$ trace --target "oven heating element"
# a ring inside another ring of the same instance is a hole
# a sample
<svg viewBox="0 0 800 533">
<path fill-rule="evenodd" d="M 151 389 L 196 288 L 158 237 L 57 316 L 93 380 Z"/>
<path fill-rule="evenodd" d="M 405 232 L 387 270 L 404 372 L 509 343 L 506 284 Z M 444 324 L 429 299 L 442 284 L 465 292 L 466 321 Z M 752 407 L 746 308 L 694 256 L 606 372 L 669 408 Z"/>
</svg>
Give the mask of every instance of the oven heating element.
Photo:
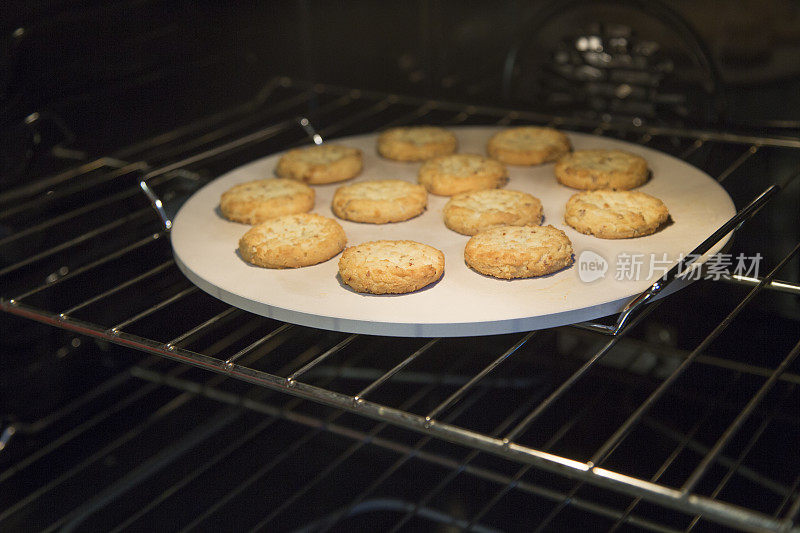
<svg viewBox="0 0 800 533">
<path fill-rule="evenodd" d="M 763 155 L 777 153 L 798 167 L 800 140 L 776 135 L 753 136 L 644 124 L 640 121 L 601 122 L 314 85 L 276 77 L 252 103 L 54 176 L 40 178 L 0 194 L 1 310 L 86 337 L 150 354 L 37 422 L 10 422 L 0 429 L 0 461 L 24 434 L 49 434 L 53 440 L 0 469 L 0 529 L 33 521 L 40 530 L 80 528 L 126 498 L 127 490 L 160 473 L 215 435 L 228 436 L 163 484 L 164 491 L 127 509 L 103 529 L 121 530 L 141 524 L 178 493 L 210 477 L 234 457 L 267 449 L 256 467 L 179 526 L 187 530 L 232 516 L 225 511 L 257 490 L 264 478 L 291 469 L 289 459 L 295 453 L 329 458 L 286 483 L 288 493 L 255 511 L 244 529 L 314 531 L 354 528 L 360 518 L 379 511 L 391 515 L 390 532 L 421 524 L 441 524 L 473 531 L 515 530 L 497 516 L 515 500 L 536 501 L 538 530 L 554 527 L 570 512 L 582 513 L 607 530 L 687 531 L 716 524 L 747 531 L 800 532 L 800 457 L 794 449 L 800 429 L 797 409 L 800 343 L 796 322 L 782 335 L 795 338 L 780 351 L 753 361 L 722 357 L 711 349 L 718 338 L 734 333 L 762 300 L 797 299 L 800 287 L 786 272 L 800 249 L 800 241 L 779 253 L 756 277 L 724 275 L 720 283 L 696 282 L 712 294 L 724 290 L 736 299 L 686 348 L 634 336 L 674 305 L 689 313 L 703 313 L 708 303 L 692 301 L 694 286 L 660 301 L 649 301 L 663 286 L 653 286 L 610 323 L 580 324 L 536 332 L 474 339 L 392 339 L 323 331 L 274 321 L 227 306 L 193 286 L 178 272 L 169 248 L 170 221 L 181 201 L 213 177 L 250 159 L 313 141 L 409 124 L 545 125 L 615 137 L 659 149 L 700 166 L 725 186 L 738 190 Z M 100 462 L 189 406 L 195 404 L 195 425 L 187 425 L 169 455 L 164 448 L 81 501 L 58 496 Z M 164 408 L 132 416 L 131 428 L 73 465 L 65 465 L 49 480 L 30 473 L 149 394 L 164 396 Z M 747 228 L 751 218 L 771 209 L 797 171 L 771 176 L 768 186 L 751 193 L 735 218 L 708 239 L 706 250 L 732 230 Z M 328 496 L 335 507 L 297 517 L 297 509 L 348 464 L 353 468 L 370 456 L 382 467 Z M 634 393 L 616 407 L 613 426 L 601 426 L 585 452 L 574 447 L 576 428 L 588 424 L 609 397 L 619 400 L 616 379 Z M 416 463 L 436 474 L 406 499 L 385 495 L 394 478 Z M 452 487 L 482 487 L 481 506 L 465 510 L 440 505 Z M 718 396 L 684 395 L 703 373 L 725 389 Z M 687 411 L 685 423 L 665 424 L 660 418 L 664 402 Z M 60 501 L 64 512 L 47 524 L 34 510 Z M 49 432 L 84 410 L 87 418 L 58 433 Z M 740 498 L 736 484 L 751 486 L 758 498 Z M 225 415 L 205 419 L 199 415 L 211 405 Z M 564 362 L 545 355 L 564 352 L 574 354 Z M 652 449 L 643 432 L 666 448 Z M 488 404 L 498 413 L 483 420 Z M 625 463 L 619 456 L 643 459 Z"/>
</svg>

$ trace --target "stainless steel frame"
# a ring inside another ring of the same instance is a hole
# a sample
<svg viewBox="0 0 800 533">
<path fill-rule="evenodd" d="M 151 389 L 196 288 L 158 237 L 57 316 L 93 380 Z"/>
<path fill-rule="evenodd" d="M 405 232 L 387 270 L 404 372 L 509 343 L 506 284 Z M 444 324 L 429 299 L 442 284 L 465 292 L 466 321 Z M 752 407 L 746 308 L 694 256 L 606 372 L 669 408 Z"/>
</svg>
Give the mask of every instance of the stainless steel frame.
<svg viewBox="0 0 800 533">
<path fill-rule="evenodd" d="M 283 323 L 228 357 L 214 351 L 195 352 L 185 347 L 194 339 L 210 333 L 238 310 L 231 308 L 199 320 L 196 325 L 172 338 L 152 338 L 132 333 L 133 328 L 166 311 L 186 314 L 189 297 L 205 297 L 187 282 L 144 309 L 130 309 L 127 317 L 107 324 L 80 319 L 81 311 L 114 298 L 120 291 L 138 287 L 145 292 L 154 277 L 177 269 L 171 259 L 153 261 L 146 270 L 104 290 L 82 295 L 59 309 L 30 301 L 55 289 L 68 288 L 83 274 L 101 272 L 115 260 L 144 253 L 163 242 L 170 230 L 169 194 L 158 193 L 185 179 L 201 185 L 207 168 L 249 149 L 278 149 L 309 141 L 296 119 L 310 107 L 319 118 L 320 130 L 310 133 L 320 139 L 353 131 L 433 120 L 445 124 L 476 123 L 493 124 L 537 123 L 592 130 L 595 134 L 618 135 L 646 145 L 664 139 L 678 139 L 682 158 L 688 158 L 709 143 L 738 147 L 738 154 L 716 177 L 722 183 L 764 148 L 799 149 L 800 140 L 786 137 L 761 137 L 620 122 L 596 122 L 479 106 L 472 106 L 321 86 L 310 87 L 282 77 L 273 81 L 253 103 L 82 167 L 0 194 L 0 205 L 6 206 L 0 219 L 11 218 L 28 207 L 54 204 L 71 192 L 133 176 L 131 184 L 81 207 L 70 209 L 0 240 L 0 252 L 18 241 L 92 214 L 112 202 L 144 192 L 151 206 L 0 266 L 3 291 L 0 308 L 9 313 L 220 374 L 203 385 L 180 378 L 181 369 L 168 374 L 150 371 L 146 365 L 134 367 L 125 379 L 138 378 L 266 414 L 352 438 L 355 447 L 382 446 L 401 454 L 400 464 L 410 460 L 428 461 L 498 483 L 497 495 L 464 526 L 480 530 L 480 520 L 507 492 L 521 490 L 560 502 L 552 516 L 569 504 L 615 519 L 615 528 L 626 522 L 656 531 L 671 530 L 633 514 L 641 499 L 693 516 L 744 530 L 800 532 L 800 475 L 789 488 L 778 484 L 785 503 L 771 515 L 723 501 L 716 497 L 743 460 L 724 457 L 725 447 L 777 383 L 797 384 L 800 376 L 790 371 L 800 351 L 799 341 L 776 366 L 767 368 L 715 359 L 704 352 L 765 288 L 798 294 L 798 284 L 777 279 L 782 269 L 800 250 L 799 242 L 761 279 L 728 277 L 727 281 L 752 287 L 731 311 L 665 378 L 585 462 L 517 442 L 527 429 L 603 361 L 632 328 L 657 311 L 660 301 L 649 302 L 666 284 L 659 282 L 634 300 L 612 324 L 576 324 L 594 338 L 604 340 L 601 347 L 545 397 L 532 399 L 489 434 L 452 422 L 469 402 L 480 401 L 481 386 L 499 366 L 508 364 L 522 348 L 535 349 L 536 332 L 520 335 L 506 346 L 498 346 L 498 357 L 463 381 L 457 389 L 424 414 L 413 414 L 405 403 L 397 408 L 370 400 L 376 392 L 446 339 L 427 339 L 387 371 L 369 380 L 355 395 L 304 382 L 303 377 L 346 352 L 358 335 L 345 335 L 329 346 L 320 346 L 314 356 L 273 373 L 254 368 L 250 362 L 263 356 L 261 349 L 296 327 Z M 672 387 L 690 365 L 717 365 L 763 379 L 762 385 L 712 447 L 705 449 L 702 458 L 680 488 L 658 482 L 678 453 L 693 445 L 692 432 L 678 437 L 678 448 L 651 479 L 640 479 L 603 466 L 634 428 L 647 423 L 649 411 Z M 59 268 L 37 282 L 16 288 L 17 273 L 40 263 L 64 258 L 64 265 L 73 249 L 150 216 L 152 224 L 130 234 L 118 248 L 76 264 Z M 388 424 L 423 434 L 421 442 L 439 438 L 472 450 L 460 463 L 426 453 L 420 446 L 405 447 L 377 435 Z M 381 422 L 367 434 L 336 426 L 336 415 L 323 421 L 292 412 L 298 400 L 309 400 Z M 218 391 L 213 386 L 226 376 L 297 398 L 282 407 Z M 695 251 L 701 253 L 768 204 L 795 175 L 780 178 Z M 637 498 L 623 512 L 592 503 L 575 495 L 585 483 Z M 572 490 L 562 494 L 521 480 L 532 467 L 578 481 Z M 522 465 L 512 477 L 469 465 L 481 451 Z M 710 495 L 697 494 L 696 487 L 713 465 L 723 465 L 729 473 Z M 318 525 L 326 530 L 368 498 L 367 489 L 348 506 Z M 431 513 L 425 502 L 442 487 L 436 487 L 406 511 L 396 530 L 414 513 Z M 667 283 L 675 279 L 684 265 L 678 265 L 668 276 Z M 17 428 L 5 428 L 4 444 Z M 258 527 L 267 527 L 271 514 Z"/>
</svg>

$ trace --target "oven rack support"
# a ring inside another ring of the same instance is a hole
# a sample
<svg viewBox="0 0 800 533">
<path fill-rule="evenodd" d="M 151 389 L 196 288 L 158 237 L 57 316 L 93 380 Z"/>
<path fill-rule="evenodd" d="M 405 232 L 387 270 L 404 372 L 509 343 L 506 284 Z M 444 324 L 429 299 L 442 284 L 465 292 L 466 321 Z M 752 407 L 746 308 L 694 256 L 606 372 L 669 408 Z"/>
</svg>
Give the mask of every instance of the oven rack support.
<svg viewBox="0 0 800 533">
<path fill-rule="evenodd" d="M 150 185 L 167 182 L 178 173 L 193 173 L 205 164 L 287 132 L 296 127 L 295 116 L 160 166 L 142 162 L 130 163 L 113 158 L 33 184 L 24 191 L 16 190 L 0 195 L 0 201 L 10 202 L 28 198 L 28 202 L 51 202 L 47 195 L 38 194 L 63 184 L 79 186 L 81 176 L 109 166 L 115 170 L 107 175 L 117 177 L 129 172 L 140 174 L 138 184 L 159 216 L 160 229 L 128 245 L 27 290 L 0 298 L 0 309 L 19 316 L 207 370 L 253 384 L 348 411 L 526 465 L 551 472 L 745 530 L 764 531 L 800 531 L 796 523 L 800 497 L 796 492 L 783 517 L 768 515 L 691 492 L 694 486 L 744 420 L 751 414 L 763 396 L 783 375 L 798 353 L 797 345 L 777 368 L 768 370 L 763 389 L 714 447 L 680 490 L 601 467 L 608 455 L 643 418 L 649 408 L 681 374 L 682 370 L 703 356 L 703 351 L 751 300 L 766 288 L 795 290 L 796 284 L 774 280 L 781 268 L 799 251 L 795 246 L 767 276 L 746 282 L 753 289 L 700 345 L 688 355 L 683 363 L 588 461 L 577 461 L 523 445 L 513 440 L 599 362 L 632 327 L 658 308 L 658 302 L 633 308 L 617 324 L 610 339 L 591 358 L 504 436 L 492 436 L 447 423 L 440 417 L 459 401 L 469 397 L 476 384 L 536 336 L 532 333 L 523 336 L 443 402 L 423 416 L 369 401 L 366 397 L 441 340 L 431 340 L 354 396 L 300 382 L 301 375 L 347 346 L 356 337 L 348 337 L 296 371 L 284 376 L 261 371 L 236 362 L 251 349 L 278 333 L 274 330 L 237 354 L 224 360 L 180 347 L 186 340 L 204 331 L 231 308 L 164 343 L 127 332 L 128 327 L 171 305 L 177 305 L 196 290 L 189 286 L 114 325 L 104 326 L 69 316 L 79 308 L 112 295 L 111 292 L 94 295 L 59 312 L 27 304 L 23 300 L 55 286 L 69 282 L 76 274 L 99 268 L 111 260 L 136 251 L 168 235 L 169 221 L 163 202 Z M 765 138 L 613 122 L 602 123 L 485 107 L 454 104 L 320 86 L 310 88 L 301 86 L 301 95 L 326 94 L 333 99 L 322 107 L 334 111 L 359 100 L 366 100 L 356 118 L 319 129 L 318 135 L 329 136 L 402 103 L 412 109 L 394 120 L 381 122 L 383 126 L 423 120 L 433 110 L 453 114 L 448 123 L 461 123 L 477 115 L 500 124 L 532 122 L 571 127 L 591 127 L 595 134 L 618 132 L 634 135 L 643 145 L 660 136 L 672 136 L 691 140 L 684 153 L 687 157 L 709 142 L 743 144 L 748 147 L 717 177 L 722 182 L 763 147 L 800 148 L 800 140 L 776 137 Z M 62 253 L 83 241 L 81 236 L 0 270 L 0 277 L 8 276 L 42 258 Z M 721 230 L 721 237 L 762 207 L 781 187 L 772 186 Z M 164 263 L 129 281 L 132 286 L 173 265 Z M 280 79 L 274 86 L 294 87 L 292 80 Z M 142 148 L 155 151 L 153 159 L 158 161 L 158 145 Z M 284 325 L 277 327 L 282 331 L 292 326 Z"/>
</svg>

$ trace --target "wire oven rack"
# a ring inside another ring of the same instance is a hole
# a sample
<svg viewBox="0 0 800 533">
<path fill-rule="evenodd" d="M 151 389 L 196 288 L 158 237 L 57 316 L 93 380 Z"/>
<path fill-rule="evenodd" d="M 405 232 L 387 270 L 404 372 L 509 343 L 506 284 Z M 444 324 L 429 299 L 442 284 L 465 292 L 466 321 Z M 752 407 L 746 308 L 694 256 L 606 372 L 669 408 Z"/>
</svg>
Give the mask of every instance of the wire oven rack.
<svg viewBox="0 0 800 533">
<path fill-rule="evenodd" d="M 518 490 L 557 502 L 539 525 L 553 523 L 564 508 L 575 507 L 610 520 L 611 530 L 627 524 L 654 531 L 676 530 L 636 514 L 649 503 L 690 520 L 678 529 L 690 529 L 707 521 L 752 531 L 800 531 L 800 461 L 785 464 L 780 476 L 748 466 L 748 459 L 777 420 L 788 415 L 797 437 L 797 322 L 789 322 L 784 334 L 794 339 L 757 362 L 713 355 L 709 349 L 721 336 L 735 334 L 741 313 L 755 313 L 764 293 L 790 300 L 800 294 L 800 284 L 782 279 L 800 249 L 796 233 L 786 232 L 791 246 L 772 243 L 769 270 L 764 276 L 720 276 L 736 296 L 724 313 L 686 349 L 636 339 L 632 332 L 670 306 L 660 301 L 636 306 L 636 313 L 621 315 L 613 325 L 591 324 L 485 339 L 486 351 L 462 374 L 434 365 L 448 355 L 478 352 L 480 343 L 469 339 L 414 339 L 405 341 L 323 332 L 257 317 L 223 305 L 183 279 L 171 258 L 168 243 L 170 220 L 180 202 L 210 178 L 249 159 L 309 141 L 305 130 L 298 126 L 298 116 L 309 117 L 324 138 L 413 123 L 507 125 L 536 123 L 613 136 L 661 149 L 704 168 L 731 190 L 754 198 L 717 237 L 742 224 L 758 210 L 781 201 L 800 160 L 800 140 L 776 135 L 753 136 L 604 120 L 577 119 L 301 83 L 278 77 L 247 105 L 81 166 L 0 194 L 2 310 L 93 338 L 160 356 L 134 366 L 124 375 L 191 393 L 351 439 L 355 447 L 337 465 L 363 447 L 391 450 L 402 458 L 375 480 L 374 488 L 413 458 L 448 469 L 441 486 L 463 472 L 501 487 L 470 518 L 444 518 L 423 498 L 414 503 L 382 501 L 404 515 L 396 530 L 414 516 L 482 531 L 481 520 Z M 584 412 L 593 405 L 582 393 L 591 377 L 604 376 L 621 352 L 673 362 L 648 379 L 643 391 L 612 427 L 603 427 L 592 453 L 583 455 L 555 445 L 565 432 L 584 419 L 576 413 L 546 440 L 531 438 L 563 405 L 582 397 Z M 695 439 L 715 410 L 707 410 L 684 429 L 661 426 L 651 414 L 685 388 L 683 380 L 701 369 L 748 381 L 748 387 L 731 386 L 738 406 L 704 444 Z M 493 397 L 514 379 L 494 377 L 553 350 L 552 342 L 576 342 L 591 349 L 547 387 L 507 405 Z M 636 448 L 640 433 L 646 429 L 676 444 L 654 469 L 633 470 L 614 459 L 623 448 L 645 455 L 654 450 Z M 296 397 L 285 405 L 224 389 L 225 377 Z M 735 477 L 743 477 L 773 496 L 763 503 L 724 497 Z M 508 407 L 501 422 L 488 429 L 463 413 L 487 401 Z M 314 526 L 325 529 L 347 518 L 370 499 L 368 488 Z M 450 442 L 469 450 L 461 461 L 423 449 L 432 439 Z M 765 154 L 784 163 L 765 184 L 749 179 Z M 581 495 L 587 485 L 629 498 L 623 504 L 596 502 Z M 379 435 L 390 425 L 424 437 L 409 445 Z M 537 471 L 575 482 L 558 490 L 527 479 Z M 349 412 L 381 424 L 359 431 L 336 423 Z M 321 416 L 294 411 L 300 399 L 336 409 Z M 366 370 L 348 362 L 363 352 L 383 361 L 383 368 Z M 289 361 L 281 360 L 280 346 L 308 338 L 304 350 Z M 477 465 L 488 455 L 519 467 L 508 472 Z M 191 366 L 220 374 L 211 380 L 180 377 Z M 394 400 L 388 392 L 416 381 L 428 384 Z M 417 402 L 436 385 L 443 391 L 435 402 Z M 167 372 L 155 370 L 162 358 L 183 364 Z M 668 475 L 690 450 L 695 454 L 679 474 Z M 231 341 L 228 333 L 233 323 L 248 330 Z M 729 456 L 744 434 L 751 436 L 734 457 Z M 4 444 L 16 429 L 9 425 L 2 434 Z M 265 527 L 275 516 L 269 515 L 255 529 Z M 350 380 L 340 388 L 334 376 Z M 292 497 L 299 498 L 310 489 L 302 488 Z M 779 407 L 766 409 L 780 395 Z"/>
</svg>

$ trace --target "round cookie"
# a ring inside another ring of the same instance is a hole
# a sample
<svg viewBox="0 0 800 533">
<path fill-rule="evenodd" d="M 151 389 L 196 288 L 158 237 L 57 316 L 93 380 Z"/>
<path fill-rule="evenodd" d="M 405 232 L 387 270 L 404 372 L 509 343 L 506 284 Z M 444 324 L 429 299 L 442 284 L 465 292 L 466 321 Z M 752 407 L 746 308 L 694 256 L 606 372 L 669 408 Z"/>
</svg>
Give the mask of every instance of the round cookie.
<svg viewBox="0 0 800 533">
<path fill-rule="evenodd" d="M 340 218 L 356 222 L 379 224 L 404 221 L 414 217 L 424 212 L 427 205 L 427 193 L 421 185 L 411 183 L 401 180 L 384 180 L 366 181 L 340 187 L 335 192 L 332 203 L 333 213 Z"/>
<path fill-rule="evenodd" d="M 377 294 L 399 294 L 412 292 L 422 288 L 440 279 L 444 272 L 444 254 L 435 248 L 414 241 L 402 240 L 397 241 L 381 240 L 365 243 L 345 249 L 339 261 L 339 273 L 342 281 L 358 292 Z"/>
<path fill-rule="evenodd" d="M 311 213 L 305 213 L 285 216 L 269 220 L 253 227 L 243 235 L 239 242 L 239 253 L 244 260 L 252 264 L 268 268 L 294 268 L 313 265 L 328 260 L 344 249 L 346 242 L 346 236 L 341 226 L 334 219 Z"/>
<path fill-rule="evenodd" d="M 403 127 L 390 129 L 380 134 L 377 141 L 377 148 L 380 155 L 386 158 L 398 161 L 423 161 L 438 156 L 452 154 L 457 149 L 457 140 L 453 133 L 443 128 L 431 126 L 417 126 L 415 127 Z"/>
<path fill-rule="evenodd" d="M 425 162 L 420 169 L 418 175 L 418 180 L 427 190 L 433 194 L 444 196 L 450 196 L 465 192 L 502 187 L 507 182 L 508 172 L 504 165 L 498 161 L 474 154 L 454 154 L 437 157 Z"/>
<path fill-rule="evenodd" d="M 505 225 L 515 226 L 530 225 L 537 225 L 541 223 L 543 214 L 541 201 L 537 198 L 524 192 L 502 189 L 489 189 L 459 194 L 450 199 L 445 206 L 443 212 L 445 225 L 452 230 L 465 235 L 474 235 L 482 231 L 493 227 Z"/>
<path fill-rule="evenodd" d="M 581 192 L 573 195 L 566 204 L 565 221 L 579 232 L 606 239 L 617 239 L 638 237 L 654 233 L 669 217 L 668 209 L 662 201 L 650 195 L 636 191 L 621 191 L 599 190 Z"/>
<path fill-rule="evenodd" d="M 567 135 L 553 128 L 529 126 L 512 128 L 501 131 L 493 135 L 488 142 L 487 151 L 490 156 L 504 163 L 515 165 L 522 165 L 529 166 L 554 161 L 571 150 L 571 145 Z"/>
<path fill-rule="evenodd" d="M 315 193 L 311 188 L 304 184 L 289 179 L 264 179 L 238 184 L 222 194 L 220 201 L 220 211 L 224 217 L 232 221 L 250 224 L 257 224 L 273 218 L 289 214 L 304 213 L 309 211 L 314 207 Z"/>
<path fill-rule="evenodd" d="M 626 190 L 640 186 L 647 180 L 648 174 L 647 162 L 644 158 L 624 151 L 596 149 L 594 150 L 578 150 L 564 156 L 558 160 L 554 168 L 556 178 L 562 184 L 576 189 L 589 190 L 605 189 Z"/>
<path fill-rule="evenodd" d="M 473 236 L 466 245 L 464 254 L 467 265 L 482 274 L 504 279 L 525 278 L 546 275 L 573 264 L 573 250 L 571 242 L 564 232 L 552 226 L 529 226 L 504 226 L 488 229 Z"/>
<path fill-rule="evenodd" d="M 325 144 L 293 149 L 284 154 L 280 159 L 275 171 L 278 176 L 313 184 L 325 184 L 343 181 L 354 177 L 360 173 L 363 166 L 362 153 L 359 149 L 333 144 Z"/>
</svg>

